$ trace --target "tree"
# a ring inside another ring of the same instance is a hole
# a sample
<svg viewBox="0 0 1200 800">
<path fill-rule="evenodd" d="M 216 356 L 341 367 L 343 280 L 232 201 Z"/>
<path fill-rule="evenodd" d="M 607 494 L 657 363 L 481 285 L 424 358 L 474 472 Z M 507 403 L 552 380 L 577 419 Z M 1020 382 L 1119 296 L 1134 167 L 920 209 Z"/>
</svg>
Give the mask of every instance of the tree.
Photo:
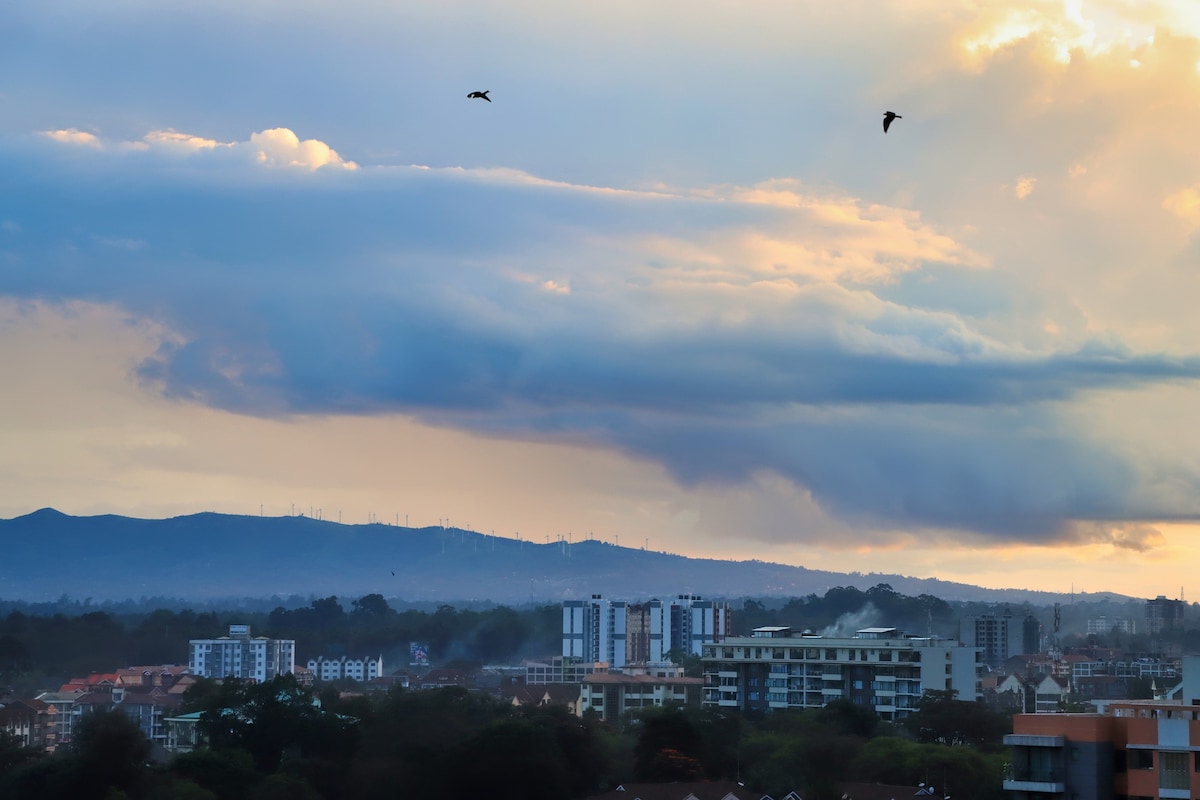
<svg viewBox="0 0 1200 800">
<path fill-rule="evenodd" d="M 385 599 L 381 594 L 373 593 L 364 596 L 352 602 L 352 608 L 351 617 L 358 619 L 383 619 L 394 613 L 388 605 Z"/>
<path fill-rule="evenodd" d="M 82 718 L 73 744 L 85 784 L 80 787 L 81 797 L 104 797 L 110 789 L 122 790 L 131 798 L 142 797 L 145 787 L 145 763 L 152 747 L 136 722 L 121 710 L 95 710 Z"/>
<path fill-rule="evenodd" d="M 913 712 L 904 720 L 904 724 L 921 743 L 935 742 L 943 744 L 968 744 L 983 748 L 1000 748 L 1003 737 L 1009 728 L 1009 719 L 1004 715 L 991 711 L 983 703 L 957 700 L 957 690 L 926 690 Z"/>
<path fill-rule="evenodd" d="M 271 774 L 277 770 L 286 752 L 294 752 L 299 759 L 352 749 L 355 735 L 352 722 L 324 712 L 314 702 L 312 692 L 299 686 L 292 675 L 288 674 L 260 684 L 226 681 L 217 692 L 205 695 L 200 725 L 213 747 L 242 749 L 249 753 L 260 773 Z"/>
<path fill-rule="evenodd" d="M 244 800 L 261 777 L 256 771 L 250 754 L 244 750 L 225 747 L 218 749 L 205 748 L 178 755 L 169 763 L 169 771 L 181 781 L 189 781 L 223 800 Z"/>
<path fill-rule="evenodd" d="M 660 752 L 669 751 L 678 756 L 694 759 L 700 749 L 701 736 L 696 726 L 681 707 L 663 707 L 643 711 L 638 729 L 638 738 L 634 748 L 634 771 L 639 780 L 654 781 L 664 768 L 664 763 L 660 758 Z M 673 763 L 682 763 L 677 760 Z"/>
<path fill-rule="evenodd" d="M 677 647 L 670 650 L 665 654 L 666 660 L 672 663 L 683 667 L 685 677 L 702 677 L 704 667 L 702 657 L 689 652 L 686 648 Z"/>
</svg>

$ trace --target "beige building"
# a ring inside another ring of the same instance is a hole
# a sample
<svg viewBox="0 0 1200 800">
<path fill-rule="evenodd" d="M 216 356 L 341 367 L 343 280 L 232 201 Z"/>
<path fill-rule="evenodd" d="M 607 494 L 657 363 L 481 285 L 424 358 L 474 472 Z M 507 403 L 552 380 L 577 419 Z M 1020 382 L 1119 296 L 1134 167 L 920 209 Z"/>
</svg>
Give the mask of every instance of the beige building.
<svg viewBox="0 0 1200 800">
<path fill-rule="evenodd" d="M 700 706 L 703 686 L 703 678 L 675 677 L 671 678 L 646 675 L 605 674 L 594 674 L 581 680 L 578 713 L 581 717 L 589 711 L 596 712 L 605 722 L 619 722 L 625 712 L 647 707 L 662 706 L 673 703 L 691 706 Z"/>
</svg>

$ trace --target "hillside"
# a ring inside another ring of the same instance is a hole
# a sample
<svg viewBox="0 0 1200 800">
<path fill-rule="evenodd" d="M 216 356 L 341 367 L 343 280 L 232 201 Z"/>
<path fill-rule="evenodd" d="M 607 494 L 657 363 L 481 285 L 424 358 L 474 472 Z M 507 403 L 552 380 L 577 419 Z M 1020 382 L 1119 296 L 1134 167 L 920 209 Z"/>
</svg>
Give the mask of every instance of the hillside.
<svg viewBox="0 0 1200 800">
<path fill-rule="evenodd" d="M 65 595 L 99 601 L 158 596 L 191 599 L 301 595 L 354 597 L 373 592 L 404 600 L 470 600 L 511 604 L 579 598 L 596 592 L 612 599 L 642 599 L 690 592 L 712 598 L 802 596 L 842 585 L 865 589 L 883 582 L 906 595 L 933 594 L 943 599 L 1051 603 L 1058 595 L 1014 589 L 997 591 L 957 583 L 884 574 L 846 574 L 764 562 L 699 559 L 593 541 L 574 543 L 533 543 L 444 527 L 408 528 L 381 524 L 349 525 L 303 517 L 262 517 L 203 513 L 153 521 L 112 515 L 76 517 L 45 509 L 0 522 L 0 599 L 42 601 Z"/>
</svg>

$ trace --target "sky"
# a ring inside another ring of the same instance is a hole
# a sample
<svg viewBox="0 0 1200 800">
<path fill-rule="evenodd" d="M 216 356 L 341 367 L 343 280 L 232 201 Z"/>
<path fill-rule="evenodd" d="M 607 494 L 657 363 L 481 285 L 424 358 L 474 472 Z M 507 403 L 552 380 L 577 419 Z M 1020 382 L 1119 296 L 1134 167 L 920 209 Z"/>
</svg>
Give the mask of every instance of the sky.
<svg viewBox="0 0 1200 800">
<path fill-rule="evenodd" d="M 1192 0 L 848 0 L 462 1 L 45 0 L 4 9 L 0 56 L 0 517 L 38 510 L 160 518 L 204 511 L 459 527 L 535 541 L 590 538 L 688 555 L 939 578 L 993 587 L 1180 597 L 1200 563 L 1200 212 L 1200 6 Z M 901 116 L 883 132 L 884 110 Z"/>
</svg>

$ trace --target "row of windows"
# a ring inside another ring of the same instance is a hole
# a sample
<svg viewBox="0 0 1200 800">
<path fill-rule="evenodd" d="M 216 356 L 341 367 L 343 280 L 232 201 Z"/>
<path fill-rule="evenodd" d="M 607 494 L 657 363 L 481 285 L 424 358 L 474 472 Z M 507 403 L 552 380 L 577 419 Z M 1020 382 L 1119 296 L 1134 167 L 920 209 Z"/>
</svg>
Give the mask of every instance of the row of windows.
<svg viewBox="0 0 1200 800">
<path fill-rule="evenodd" d="M 917 651 L 902 650 L 861 648 L 837 649 L 833 648 L 731 647 L 715 647 L 704 647 L 704 658 L 740 659 L 745 658 L 755 659 L 788 660 L 838 661 L 920 662 L 921 658 Z"/>
</svg>

